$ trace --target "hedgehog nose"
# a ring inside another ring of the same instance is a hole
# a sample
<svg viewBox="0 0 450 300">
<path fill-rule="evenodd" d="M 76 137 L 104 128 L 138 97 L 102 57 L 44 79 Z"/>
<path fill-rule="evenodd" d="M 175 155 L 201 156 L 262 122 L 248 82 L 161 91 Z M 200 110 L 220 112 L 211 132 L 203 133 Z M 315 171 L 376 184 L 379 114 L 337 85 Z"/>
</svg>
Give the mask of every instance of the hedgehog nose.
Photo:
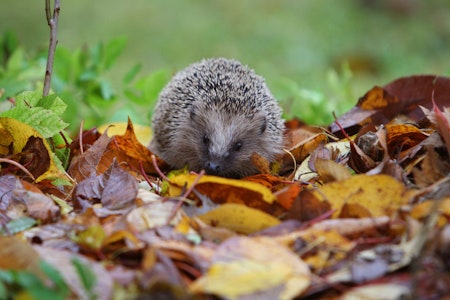
<svg viewBox="0 0 450 300">
<path fill-rule="evenodd" d="M 206 166 L 206 171 L 209 175 L 210 174 L 216 175 L 220 173 L 221 169 L 221 168 L 220 164 L 213 162 L 208 162 Z"/>
</svg>

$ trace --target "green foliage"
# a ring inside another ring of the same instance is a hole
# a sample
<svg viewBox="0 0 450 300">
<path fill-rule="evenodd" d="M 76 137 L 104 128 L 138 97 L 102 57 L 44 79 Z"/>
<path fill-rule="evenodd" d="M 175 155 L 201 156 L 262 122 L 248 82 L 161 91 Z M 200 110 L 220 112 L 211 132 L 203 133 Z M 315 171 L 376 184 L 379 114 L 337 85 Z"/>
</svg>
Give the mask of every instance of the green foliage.
<svg viewBox="0 0 450 300">
<path fill-rule="evenodd" d="M 33 273 L 27 271 L 7 270 L 0 270 L 0 299 L 13 299 L 23 297 L 23 299 L 66 299 L 70 292 L 70 291 L 59 272 L 47 263 L 41 261 L 40 265 L 41 269 L 46 277 L 46 281 L 50 281 L 50 284 L 44 282 L 44 280 Z"/>
<path fill-rule="evenodd" d="M 65 281 L 60 272 L 51 265 L 44 261 L 40 261 L 40 268 L 44 276 L 39 276 L 31 272 L 23 270 L 0 270 L 0 299 L 14 299 L 18 298 L 25 299 L 56 299 L 67 299 L 70 293 L 69 285 Z M 71 262 L 89 299 L 95 299 L 96 297 L 93 290 L 97 280 L 91 268 L 75 257 Z"/>
<path fill-rule="evenodd" d="M 4 226 L 6 228 L 1 228 L 0 231 L 0 235 L 8 235 L 15 234 L 30 228 L 36 225 L 37 221 L 35 219 L 25 216 L 23 216 L 16 219 L 14 219 L 10 221 Z"/>
<path fill-rule="evenodd" d="M 168 70 L 159 70 L 154 73 L 138 77 L 141 67 L 138 63 L 122 76 L 121 83 L 113 85 L 108 77 L 127 43 L 126 38 L 117 38 L 107 42 L 71 50 L 58 45 L 55 55 L 54 68 L 52 76 L 52 89 L 59 97 L 53 95 L 41 98 L 41 85 L 33 92 L 20 92 L 32 90 L 35 83 L 43 80 L 45 68 L 46 52 L 27 54 L 19 45 L 13 34 L 6 32 L 0 42 L 0 57 L 2 57 L 0 68 L 0 110 L 9 110 L 2 115 L 9 116 L 20 120 L 34 127 L 46 137 L 50 137 L 67 127 L 72 133 L 76 133 L 83 119 L 86 128 L 91 128 L 107 122 L 120 121 L 126 121 L 129 115 L 135 123 L 148 124 L 151 109 L 160 91 L 170 78 Z M 16 107 L 12 108 L 5 99 L 12 98 L 16 103 Z"/>
<path fill-rule="evenodd" d="M 353 76 L 348 64 L 344 63 L 341 68 L 340 73 L 335 70 L 329 70 L 326 83 L 328 87 L 328 91 L 321 91 L 302 88 L 298 83 L 290 79 L 279 80 L 278 84 L 275 88 L 277 98 L 281 100 L 285 115 L 287 119 L 298 117 L 309 124 L 326 125 L 333 121 L 333 112 L 339 115 L 346 111 L 353 106 L 355 101 L 353 96 L 352 83 Z"/>
<path fill-rule="evenodd" d="M 72 261 L 72 263 L 76 269 L 79 276 L 84 289 L 88 292 L 89 299 L 95 299 L 96 297 L 94 292 L 93 289 L 96 283 L 97 279 L 94 274 L 92 270 L 78 259 L 74 258 Z"/>
<path fill-rule="evenodd" d="M 0 116 L 13 118 L 31 126 L 44 136 L 45 138 L 49 138 L 57 134 L 68 126 L 61 118 L 62 113 L 65 111 L 66 107 L 65 103 L 58 97 L 54 94 L 42 98 L 42 88 L 39 88 L 34 91 L 26 91 L 19 94 L 15 97 L 15 106 L 1 113 Z"/>
</svg>

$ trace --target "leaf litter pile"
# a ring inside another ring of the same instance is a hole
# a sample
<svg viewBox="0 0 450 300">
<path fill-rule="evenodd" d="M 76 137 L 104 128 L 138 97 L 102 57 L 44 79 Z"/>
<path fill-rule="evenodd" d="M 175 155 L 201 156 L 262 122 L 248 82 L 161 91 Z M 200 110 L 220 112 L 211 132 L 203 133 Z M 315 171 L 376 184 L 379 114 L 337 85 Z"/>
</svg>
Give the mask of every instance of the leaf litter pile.
<svg viewBox="0 0 450 300">
<path fill-rule="evenodd" d="M 403 298 L 438 299 L 450 294 L 450 109 L 450 78 L 430 76 L 414 76 L 399 79 L 383 87 L 375 87 L 360 98 L 356 106 L 328 127 L 307 126 L 296 120 L 287 121 L 288 152 L 271 165 L 256 154 L 252 158 L 262 174 L 240 179 L 229 179 L 201 174 L 190 174 L 187 170 L 169 171 L 168 166 L 153 155 L 136 137 L 130 121 L 125 135 L 98 134 L 90 130 L 72 143 L 68 169 L 64 171 L 54 159 L 53 149 L 60 146 L 50 144 L 41 132 L 10 117 L 0 117 L 1 165 L 0 190 L 0 215 L 1 219 L 0 260 L 1 269 L 15 271 L 1 274 L 33 274 L 50 289 L 62 288 L 63 297 L 86 299 L 193 299 L 398 299 Z"/>
</svg>

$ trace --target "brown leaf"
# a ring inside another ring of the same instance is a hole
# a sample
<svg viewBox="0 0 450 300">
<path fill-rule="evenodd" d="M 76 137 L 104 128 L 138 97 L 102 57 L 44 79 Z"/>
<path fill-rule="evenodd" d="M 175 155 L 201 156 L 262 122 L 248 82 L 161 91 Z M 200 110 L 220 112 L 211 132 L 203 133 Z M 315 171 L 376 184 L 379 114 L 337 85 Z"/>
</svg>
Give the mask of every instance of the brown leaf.
<svg viewBox="0 0 450 300">
<path fill-rule="evenodd" d="M 59 216 L 60 212 L 60 208 L 56 205 L 52 199 L 45 195 L 38 189 L 34 186 L 11 175 L 6 175 L 1 177 L 0 178 L 0 192 L 2 196 L 0 199 L 0 209 L 4 210 L 6 215 L 11 219 L 15 219 L 25 215 L 38 219 L 45 223 L 56 220 Z"/>
<path fill-rule="evenodd" d="M 11 269 L 21 271 L 29 271 L 42 278 L 44 278 L 43 274 L 39 267 L 39 260 L 38 256 L 36 252 L 30 245 L 30 244 L 16 237 L 10 237 L 2 236 L 0 239 L 0 269 L 5 270 Z"/>
<path fill-rule="evenodd" d="M 304 191 L 300 192 L 294 201 L 287 214 L 286 219 L 293 219 L 301 221 L 308 221 L 320 216 L 330 211 L 332 206 L 326 201 L 322 201 L 317 198 L 314 194 L 307 190 L 302 190 Z"/>
<path fill-rule="evenodd" d="M 110 210 L 111 213 L 117 212 L 122 209 L 127 209 L 132 207 L 137 194 L 137 183 L 135 178 L 121 168 L 115 160 L 108 170 L 104 173 L 98 176 L 92 176 L 84 180 L 78 184 L 73 195 L 73 202 L 76 209 L 83 210 L 95 203 L 102 203 L 104 209 Z"/>
<path fill-rule="evenodd" d="M 433 93 L 438 107 L 450 106 L 450 99 L 448 96 L 450 93 L 450 78 L 430 75 L 414 76 L 400 78 L 382 87 L 376 87 L 371 90 L 359 100 L 357 105 L 343 116 L 339 117 L 337 121 L 350 135 L 356 133 L 360 126 L 369 123 L 373 123 L 376 125 L 386 124 L 397 115 L 405 115 L 415 121 L 420 120 L 425 116 L 420 106 L 432 109 L 432 97 Z M 333 133 L 339 133 L 340 130 L 334 121 L 330 128 Z"/>
<path fill-rule="evenodd" d="M 53 153 L 49 145 L 45 139 L 40 133 L 30 126 L 14 119 L 5 117 L 0 117 L 1 139 L 6 138 L 1 143 L 2 152 L 7 152 L 9 158 L 23 165 L 33 176 L 36 183 L 46 179 L 51 179 L 58 178 L 64 180 L 70 181 L 66 174 L 59 169 L 53 158 Z M 17 175 L 23 175 L 23 172 L 19 171 Z M 5 168 L 10 173 L 12 173 L 11 169 Z M 28 174 L 25 178 L 29 177 Z"/>
<path fill-rule="evenodd" d="M 90 148 L 81 155 L 73 158 L 68 169 L 68 174 L 78 182 L 80 182 L 89 177 L 96 174 L 96 168 L 100 161 L 111 140 L 106 134 L 102 134 L 95 142 Z"/>
</svg>

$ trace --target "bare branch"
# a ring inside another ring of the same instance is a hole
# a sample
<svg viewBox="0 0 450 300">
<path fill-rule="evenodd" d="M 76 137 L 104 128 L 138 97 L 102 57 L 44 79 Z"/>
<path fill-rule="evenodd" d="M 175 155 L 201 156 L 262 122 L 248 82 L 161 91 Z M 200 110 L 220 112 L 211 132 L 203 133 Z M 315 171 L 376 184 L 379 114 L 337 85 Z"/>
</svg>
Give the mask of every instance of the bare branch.
<svg viewBox="0 0 450 300">
<path fill-rule="evenodd" d="M 58 20 L 60 9 L 60 0 L 55 0 L 54 5 L 53 14 L 51 14 L 50 0 L 45 0 L 45 7 L 47 22 L 50 28 L 50 38 L 48 52 L 47 62 L 45 74 L 43 93 L 43 97 L 48 96 L 51 84 L 51 79 L 53 68 L 54 57 L 57 43 L 57 30 Z"/>
<path fill-rule="evenodd" d="M 47 22 L 50 27 L 50 23 L 52 18 L 51 13 L 51 9 L 50 0 L 45 0 L 45 9 L 47 21 Z"/>
</svg>

